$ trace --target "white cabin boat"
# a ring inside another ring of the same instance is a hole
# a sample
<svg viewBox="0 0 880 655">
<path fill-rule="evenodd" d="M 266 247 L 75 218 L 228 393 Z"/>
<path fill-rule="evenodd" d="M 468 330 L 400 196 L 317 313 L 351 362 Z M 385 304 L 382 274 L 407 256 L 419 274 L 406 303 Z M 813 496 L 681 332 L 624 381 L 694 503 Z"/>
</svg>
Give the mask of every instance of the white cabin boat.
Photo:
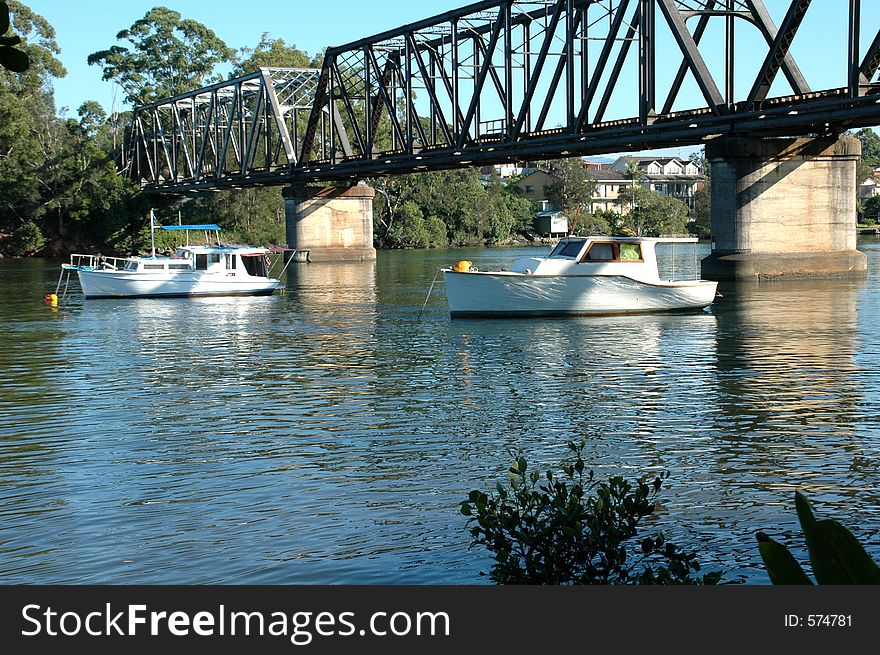
<svg viewBox="0 0 880 655">
<path fill-rule="evenodd" d="M 659 274 L 655 248 L 658 243 L 697 243 L 695 238 L 663 239 L 627 237 L 596 237 L 562 239 L 547 257 L 520 258 L 509 271 L 477 271 L 466 261 L 443 271 L 451 317 L 515 317 L 571 315 L 599 315 L 700 310 L 709 306 L 716 298 L 717 282 L 700 280 L 662 280 Z"/>
<path fill-rule="evenodd" d="M 279 279 L 270 277 L 269 249 L 249 246 L 224 246 L 218 245 L 192 246 L 188 245 L 177 248 L 173 255 L 123 258 L 76 254 L 71 255 L 70 264 L 62 264 L 62 274 L 76 271 L 85 298 L 224 296 L 222 295 L 269 295 L 283 287 Z M 208 232 L 221 230 L 215 225 L 163 226 L 167 230 L 196 230 Z"/>
</svg>

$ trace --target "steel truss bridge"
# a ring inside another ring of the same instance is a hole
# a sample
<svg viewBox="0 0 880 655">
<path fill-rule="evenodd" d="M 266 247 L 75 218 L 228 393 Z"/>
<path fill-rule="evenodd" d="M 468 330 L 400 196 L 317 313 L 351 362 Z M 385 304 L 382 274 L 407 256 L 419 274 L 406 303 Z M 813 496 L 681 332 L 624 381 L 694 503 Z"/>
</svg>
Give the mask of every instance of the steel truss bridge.
<svg viewBox="0 0 880 655">
<path fill-rule="evenodd" d="M 126 169 L 147 191 L 177 193 L 214 189 L 321 181 L 351 181 L 369 177 L 519 161 L 699 144 L 722 135 L 826 135 L 880 123 L 880 85 L 874 80 L 880 66 L 880 34 L 865 29 L 868 7 L 876 29 L 879 10 L 874 1 L 839 0 L 842 28 L 810 46 L 829 53 L 825 68 L 834 74 L 834 86 L 813 89 L 793 56 L 792 47 L 804 21 L 810 19 L 812 0 L 789 0 L 778 25 L 762 0 L 487 0 L 326 51 L 322 69 L 266 69 L 134 109 Z M 614 104 L 626 107 L 623 117 L 611 116 Z M 685 101 L 700 106 L 680 108 Z"/>
</svg>

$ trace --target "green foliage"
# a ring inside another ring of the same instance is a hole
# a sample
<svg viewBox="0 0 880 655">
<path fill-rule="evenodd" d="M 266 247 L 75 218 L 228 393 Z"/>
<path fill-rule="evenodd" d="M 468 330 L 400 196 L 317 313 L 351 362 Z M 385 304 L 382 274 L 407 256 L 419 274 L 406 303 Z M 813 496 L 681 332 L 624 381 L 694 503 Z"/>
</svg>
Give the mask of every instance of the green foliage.
<svg viewBox="0 0 880 655">
<path fill-rule="evenodd" d="M 694 198 L 694 206 L 690 214 L 691 220 L 687 225 L 688 232 L 693 235 L 703 239 L 708 239 L 711 234 L 711 192 L 708 184 L 701 186 L 695 193 Z"/>
<path fill-rule="evenodd" d="M 880 166 L 880 136 L 871 128 L 864 128 L 851 135 L 859 139 L 862 148 L 861 159 L 857 166 L 857 185 L 871 177 L 874 170 Z"/>
<path fill-rule="evenodd" d="M 862 212 L 865 217 L 870 217 L 875 219 L 880 216 L 880 196 L 873 196 L 864 201 L 862 208 Z"/>
<path fill-rule="evenodd" d="M 687 233 L 687 220 L 689 211 L 687 205 L 678 199 L 635 185 L 620 194 L 618 202 L 622 209 L 627 212 L 621 216 L 620 226 L 639 236 L 657 237 L 667 235 Z"/>
<path fill-rule="evenodd" d="M 880 584 L 880 567 L 874 562 L 851 532 L 835 520 L 827 519 L 821 521 L 816 519 L 808 501 L 802 493 L 796 492 L 795 503 L 799 521 L 803 529 L 811 564 L 817 583 L 822 585 L 837 584 Z M 757 536 L 760 553 L 773 584 L 813 584 L 809 578 L 785 546 L 775 541 L 760 531 Z"/>
<path fill-rule="evenodd" d="M 496 559 L 489 575 L 494 582 L 501 584 L 714 584 L 721 578 L 716 572 L 694 577 L 700 568 L 695 553 L 685 553 L 667 541 L 661 533 L 639 537 L 638 530 L 641 521 L 654 513 L 656 499 L 665 475 L 648 482 L 640 480 L 632 484 L 618 475 L 605 482 L 594 481 L 593 471 L 588 471 L 583 460 L 584 443 L 570 443 L 571 456 L 561 465 L 561 474 L 528 472 L 528 464 L 522 453 L 512 453 L 514 461 L 509 470 L 507 484 L 498 483 L 492 495 L 473 490 L 461 505 L 461 513 L 470 517 L 472 544 L 485 546 Z"/>
<path fill-rule="evenodd" d="M 89 65 L 100 65 L 103 69 L 103 79 L 117 82 L 122 88 L 128 102 L 134 105 L 145 104 L 161 98 L 176 95 L 221 79 L 214 72 L 217 65 L 232 60 L 235 54 L 213 31 L 197 21 L 183 18 L 179 12 L 160 6 L 152 9 L 142 18 L 117 34 L 117 40 L 127 42 L 129 45 L 115 45 L 87 56 Z"/>
<path fill-rule="evenodd" d="M 45 245 L 45 239 L 39 227 L 33 221 L 28 221 L 14 231 L 10 240 L 10 253 L 14 256 L 29 256 L 43 249 Z"/>
<path fill-rule="evenodd" d="M 577 222 L 573 226 L 572 233 L 583 236 L 598 235 L 606 235 L 611 234 L 619 219 L 619 215 L 610 210 L 600 210 L 577 216 Z"/>
<path fill-rule="evenodd" d="M 595 180 L 587 174 L 580 157 L 542 162 L 540 166 L 557 180 L 547 187 L 547 197 L 557 209 L 571 216 L 579 211 L 583 214 L 587 213 L 596 191 L 597 184 Z"/>
<path fill-rule="evenodd" d="M 11 25 L 9 7 L 6 2 L 0 2 L 0 66 L 10 71 L 21 73 L 26 71 L 29 66 L 29 59 L 26 53 L 13 47 L 21 43 L 21 38 L 13 35 L 7 36 L 3 36 L 9 29 Z"/>
<path fill-rule="evenodd" d="M 438 247 L 449 245 L 477 245 L 503 243 L 530 225 L 534 210 L 532 203 L 518 194 L 513 188 L 505 186 L 496 180 L 487 185 L 483 183 L 476 168 L 409 175 L 370 181 L 377 191 L 374 207 L 376 245 L 391 248 Z"/>
<path fill-rule="evenodd" d="M 239 75 L 254 71 L 263 67 L 276 67 L 299 68 L 319 67 L 324 56 L 310 57 L 307 53 L 299 49 L 294 45 L 287 45 L 282 38 L 273 39 L 269 33 L 264 32 L 259 43 L 255 48 L 242 48 L 238 50 L 238 57 L 234 69 L 234 74 Z"/>
</svg>

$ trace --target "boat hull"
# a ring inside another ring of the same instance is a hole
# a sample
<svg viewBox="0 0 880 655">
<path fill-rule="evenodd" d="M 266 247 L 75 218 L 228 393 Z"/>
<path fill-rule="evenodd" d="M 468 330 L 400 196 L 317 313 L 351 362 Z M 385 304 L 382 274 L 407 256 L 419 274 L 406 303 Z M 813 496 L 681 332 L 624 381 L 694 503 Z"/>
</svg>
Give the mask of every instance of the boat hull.
<svg viewBox="0 0 880 655">
<path fill-rule="evenodd" d="M 608 315 L 701 310 L 713 303 L 718 283 L 709 281 L 692 281 L 648 283 L 621 276 L 549 276 L 483 272 L 458 272 L 446 270 L 444 276 L 450 313 L 452 317 L 503 317 Z"/>
<path fill-rule="evenodd" d="M 135 297 L 145 298 L 244 295 L 272 295 L 281 285 L 279 280 L 266 278 L 230 277 L 223 275 L 182 272 L 171 277 L 158 274 L 129 273 L 125 271 L 77 270 L 84 297 L 89 299 Z"/>
</svg>

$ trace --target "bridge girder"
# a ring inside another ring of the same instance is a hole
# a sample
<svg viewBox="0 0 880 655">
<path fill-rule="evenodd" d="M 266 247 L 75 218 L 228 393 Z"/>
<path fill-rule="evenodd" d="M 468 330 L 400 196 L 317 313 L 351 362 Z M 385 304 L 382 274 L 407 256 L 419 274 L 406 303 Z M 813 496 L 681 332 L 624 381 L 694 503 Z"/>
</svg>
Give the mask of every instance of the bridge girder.
<svg viewBox="0 0 880 655">
<path fill-rule="evenodd" d="M 130 173 L 151 191 L 175 193 L 213 188 L 339 180 L 534 159 L 696 144 L 727 134 L 789 135 L 824 134 L 880 123 L 880 87 L 872 81 L 880 67 L 880 31 L 863 55 L 859 46 L 863 11 L 859 0 L 849 0 L 849 32 L 844 36 L 848 60 L 837 87 L 812 90 L 790 49 L 811 9 L 811 0 L 791 0 L 778 28 L 762 0 L 486 0 L 326 51 L 322 69 L 296 72 L 297 88 L 309 96 L 294 114 L 277 94 L 286 69 L 269 69 L 135 110 Z M 744 73 L 737 57 L 737 26 L 748 24 L 767 46 L 758 71 Z M 703 38 L 712 21 L 724 21 L 723 55 L 719 59 Z M 612 101 L 622 95 L 634 112 L 630 117 L 608 118 Z M 680 109 L 687 81 L 697 88 L 702 107 Z M 658 76 L 658 46 L 666 43 L 664 66 L 677 74 Z M 786 93 L 770 97 L 781 72 Z M 737 87 L 750 89 L 744 97 L 734 95 Z M 724 74 L 712 75 L 710 59 Z M 190 108 L 200 98 L 201 114 Z"/>
</svg>

